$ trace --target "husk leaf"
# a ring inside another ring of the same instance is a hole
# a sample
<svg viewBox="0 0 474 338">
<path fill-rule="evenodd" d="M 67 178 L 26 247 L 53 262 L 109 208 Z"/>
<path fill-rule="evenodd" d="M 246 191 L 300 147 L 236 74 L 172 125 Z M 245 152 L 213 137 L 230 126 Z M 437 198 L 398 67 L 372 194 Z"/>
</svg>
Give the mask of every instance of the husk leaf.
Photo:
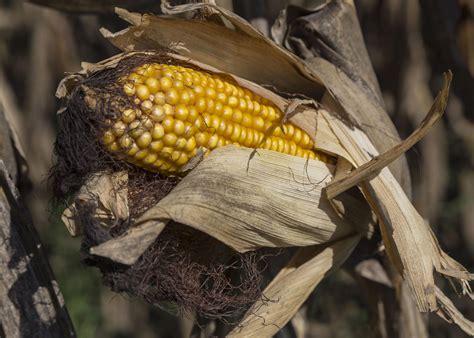
<svg viewBox="0 0 474 338">
<path fill-rule="evenodd" d="M 288 264 L 284 267 L 264 290 L 265 300 L 259 301 L 250 308 L 242 320 L 230 333 L 227 337 L 270 337 L 276 334 L 292 317 L 324 277 L 341 266 L 356 246 L 360 239 L 360 235 L 354 235 L 337 241 L 331 244 L 308 247 L 299 249 Z"/>
</svg>

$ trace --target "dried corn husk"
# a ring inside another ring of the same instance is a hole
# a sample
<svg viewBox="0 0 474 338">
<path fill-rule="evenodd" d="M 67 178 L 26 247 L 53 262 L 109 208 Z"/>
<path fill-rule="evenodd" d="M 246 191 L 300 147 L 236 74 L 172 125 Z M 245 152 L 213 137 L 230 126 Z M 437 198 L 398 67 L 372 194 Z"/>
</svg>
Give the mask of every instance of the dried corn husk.
<svg viewBox="0 0 474 338">
<path fill-rule="evenodd" d="M 92 252 L 126 264 L 132 264 L 170 220 L 181 222 L 207 233 L 239 251 L 251 250 L 263 246 L 308 246 L 299 251 L 293 260 L 302 261 L 295 270 L 290 263 L 266 289 L 269 294 L 292 300 L 286 309 L 282 304 L 265 304 L 257 311 L 265 320 L 264 328 L 250 311 L 232 334 L 243 336 L 258 333 L 264 336 L 273 334 L 290 319 L 300 305 L 326 273 L 339 265 L 350 253 L 361 235 L 369 235 L 373 215 L 369 212 L 359 213 L 363 208 L 358 200 L 342 194 L 336 199 L 327 200 L 323 187 L 337 175 L 345 175 L 351 166 L 360 167 L 378 153 L 373 141 L 357 125 L 364 124 L 347 103 L 356 98 L 343 98 L 333 94 L 335 82 L 325 83 L 301 61 L 259 34 L 247 23 L 233 14 L 211 5 L 198 4 L 171 8 L 165 2 L 164 11 L 169 14 L 200 15 L 197 20 L 185 20 L 173 17 L 144 16 L 119 10 L 119 15 L 131 23 L 132 27 L 114 34 L 102 29 L 103 34 L 118 47 L 127 51 L 171 49 L 170 58 L 183 59 L 208 71 L 222 73 L 273 102 L 286 113 L 290 120 L 313 136 L 316 146 L 339 157 L 337 169 L 315 161 L 307 161 L 267 151 L 253 151 L 228 147 L 214 152 L 200 163 L 167 197 L 145 213 L 125 235 L 93 248 Z M 435 311 L 441 306 L 443 315 L 467 332 L 472 332 L 473 324 L 460 315 L 435 286 L 433 272 L 435 270 L 460 282 L 464 293 L 471 294 L 468 282 L 474 277 L 441 250 L 430 228 L 414 208 L 391 172 L 385 168 L 378 168 L 373 176 L 352 182 L 360 188 L 379 219 L 385 246 L 393 263 L 407 280 L 421 311 Z M 313 102 L 313 107 L 302 105 L 300 101 L 278 96 L 275 92 L 302 94 L 324 103 L 324 108 Z M 123 55 L 97 65 L 88 65 L 82 74 L 90 74 L 105 67 L 113 67 Z M 70 76 L 62 84 L 57 95 L 65 96 L 78 79 Z M 334 65 L 320 65 L 327 80 Z M 385 131 L 384 120 L 374 115 L 374 119 Z M 274 88 L 273 93 L 248 80 Z M 298 288 L 291 288 L 297 279 L 305 282 Z M 314 244 L 333 243 L 323 250 Z M 379 113 L 378 109 L 368 109 L 369 115 Z M 227 191 L 224 182 L 230 185 L 233 195 Z M 447 98 L 446 86 L 440 96 Z M 134 248 L 134 252 L 125 252 L 124 248 Z M 248 200 L 258 201 L 250 206 Z M 229 212 L 219 210 L 223 205 Z M 393 170 L 398 176 L 401 171 Z"/>
</svg>

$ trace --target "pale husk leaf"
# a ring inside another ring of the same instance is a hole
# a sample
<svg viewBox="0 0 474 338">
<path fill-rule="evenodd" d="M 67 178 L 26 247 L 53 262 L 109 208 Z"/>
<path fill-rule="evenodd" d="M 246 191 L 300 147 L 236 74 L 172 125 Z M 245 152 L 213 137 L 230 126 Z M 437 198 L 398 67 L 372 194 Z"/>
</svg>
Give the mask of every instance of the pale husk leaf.
<svg viewBox="0 0 474 338">
<path fill-rule="evenodd" d="M 365 207 L 363 202 L 349 195 L 344 196 L 341 201 L 344 205 L 344 219 L 340 218 L 321 191 L 327 181 L 332 180 L 332 167 L 320 161 L 309 160 L 266 150 L 255 150 L 228 146 L 214 151 L 179 183 L 175 189 L 137 220 L 137 224 L 153 223 L 157 220 L 170 219 L 190 226 L 214 237 L 240 252 L 266 247 L 306 246 L 328 242 L 349 235 L 358 227 L 362 233 L 367 232 L 367 224 L 373 222 L 371 212 Z"/>
<path fill-rule="evenodd" d="M 263 292 L 265 299 L 256 303 L 249 309 L 244 317 L 228 336 L 233 337 L 270 337 L 276 334 L 292 317 L 325 276 L 340 267 L 351 253 L 361 238 L 359 235 L 354 235 L 327 245 L 314 246 L 299 249 L 290 261 L 276 276 Z"/>
<path fill-rule="evenodd" d="M 95 214 L 94 219 L 98 221 L 100 226 L 106 228 L 110 228 L 129 218 L 129 212 L 127 194 L 127 186 L 128 176 L 126 172 L 119 172 L 112 174 L 102 174 L 94 175 L 79 191 L 74 198 L 73 202 L 63 213 L 61 218 L 72 236 L 76 236 L 82 233 L 83 224 L 79 214 L 77 211 L 81 204 L 88 203 L 93 203 L 95 210 Z"/>
</svg>

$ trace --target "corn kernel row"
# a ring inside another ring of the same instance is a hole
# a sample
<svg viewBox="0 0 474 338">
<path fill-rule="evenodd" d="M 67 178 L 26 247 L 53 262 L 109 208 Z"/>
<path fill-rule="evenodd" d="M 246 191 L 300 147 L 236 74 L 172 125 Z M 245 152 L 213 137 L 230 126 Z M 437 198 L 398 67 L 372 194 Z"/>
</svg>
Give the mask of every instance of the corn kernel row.
<svg viewBox="0 0 474 338">
<path fill-rule="evenodd" d="M 267 100 L 245 89 L 225 81 L 214 75 L 184 67 L 164 64 L 144 64 L 120 80 L 124 92 L 131 97 L 137 108 L 124 108 L 119 119 L 111 123 L 110 129 L 105 131 L 102 140 L 107 150 L 136 165 L 155 172 L 171 174 L 177 171 L 190 160 L 201 146 L 206 152 L 222 146 L 233 144 L 239 146 L 268 149 L 306 158 L 326 160 L 325 155 L 313 151 L 314 142 L 305 132 L 290 123 L 284 123 L 281 127 L 282 112 Z"/>
</svg>

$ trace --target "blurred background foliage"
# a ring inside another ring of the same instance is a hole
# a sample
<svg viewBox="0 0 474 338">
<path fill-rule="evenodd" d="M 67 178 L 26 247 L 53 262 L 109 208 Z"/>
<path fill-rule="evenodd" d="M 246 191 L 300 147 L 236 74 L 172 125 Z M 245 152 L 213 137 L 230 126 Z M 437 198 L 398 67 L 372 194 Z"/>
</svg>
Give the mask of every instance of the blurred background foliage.
<svg viewBox="0 0 474 338">
<path fill-rule="evenodd" d="M 88 1 L 32 0 L 39 4 L 53 3 L 66 11 L 59 11 L 20 0 L 0 0 L 0 101 L 13 118 L 12 122 L 22 141 L 30 168 L 29 174 L 30 182 L 23 182 L 23 190 L 63 293 L 79 337 L 179 337 L 190 331 L 190 320 L 180 320 L 163 311 L 138 301 L 114 294 L 102 287 L 99 272 L 83 265 L 79 253 L 80 240 L 69 236 L 59 217 L 61 210 L 50 208 L 51 195 L 47 185 L 47 176 L 53 160 L 52 149 L 56 131 L 55 114 L 59 104 L 54 95 L 57 84 L 66 73 L 79 70 L 81 61 L 96 62 L 119 52 L 100 35 L 99 28 L 104 26 L 113 31 L 127 27 L 113 12 L 113 4 L 118 3 L 137 11 L 159 12 L 159 1 L 147 0 L 134 1 L 126 0 Z M 414 189 L 413 199 L 418 210 L 434 227 L 443 248 L 472 272 L 474 268 L 474 2 L 470 0 L 365 0 L 355 2 L 368 50 L 381 86 L 386 106 L 402 137 L 409 135 L 422 119 L 432 103 L 433 95 L 440 86 L 442 72 L 450 68 L 454 73 L 454 84 L 446 116 L 417 147 L 408 153 Z M 324 282 L 304 307 L 306 316 L 300 319 L 308 337 L 373 337 L 374 331 L 364 295 L 350 275 L 342 270 Z M 217 3 L 245 17 L 264 34 L 268 35 L 271 24 L 288 2 L 283 0 L 218 0 Z M 430 316 L 430 333 L 431 337 L 458 337 L 463 334 L 454 326 L 449 326 L 434 316 Z M 474 307 L 467 300 L 459 299 L 456 304 L 469 319 L 474 319 Z M 313 6 L 324 1 L 288 1 L 294 5 Z"/>
</svg>

